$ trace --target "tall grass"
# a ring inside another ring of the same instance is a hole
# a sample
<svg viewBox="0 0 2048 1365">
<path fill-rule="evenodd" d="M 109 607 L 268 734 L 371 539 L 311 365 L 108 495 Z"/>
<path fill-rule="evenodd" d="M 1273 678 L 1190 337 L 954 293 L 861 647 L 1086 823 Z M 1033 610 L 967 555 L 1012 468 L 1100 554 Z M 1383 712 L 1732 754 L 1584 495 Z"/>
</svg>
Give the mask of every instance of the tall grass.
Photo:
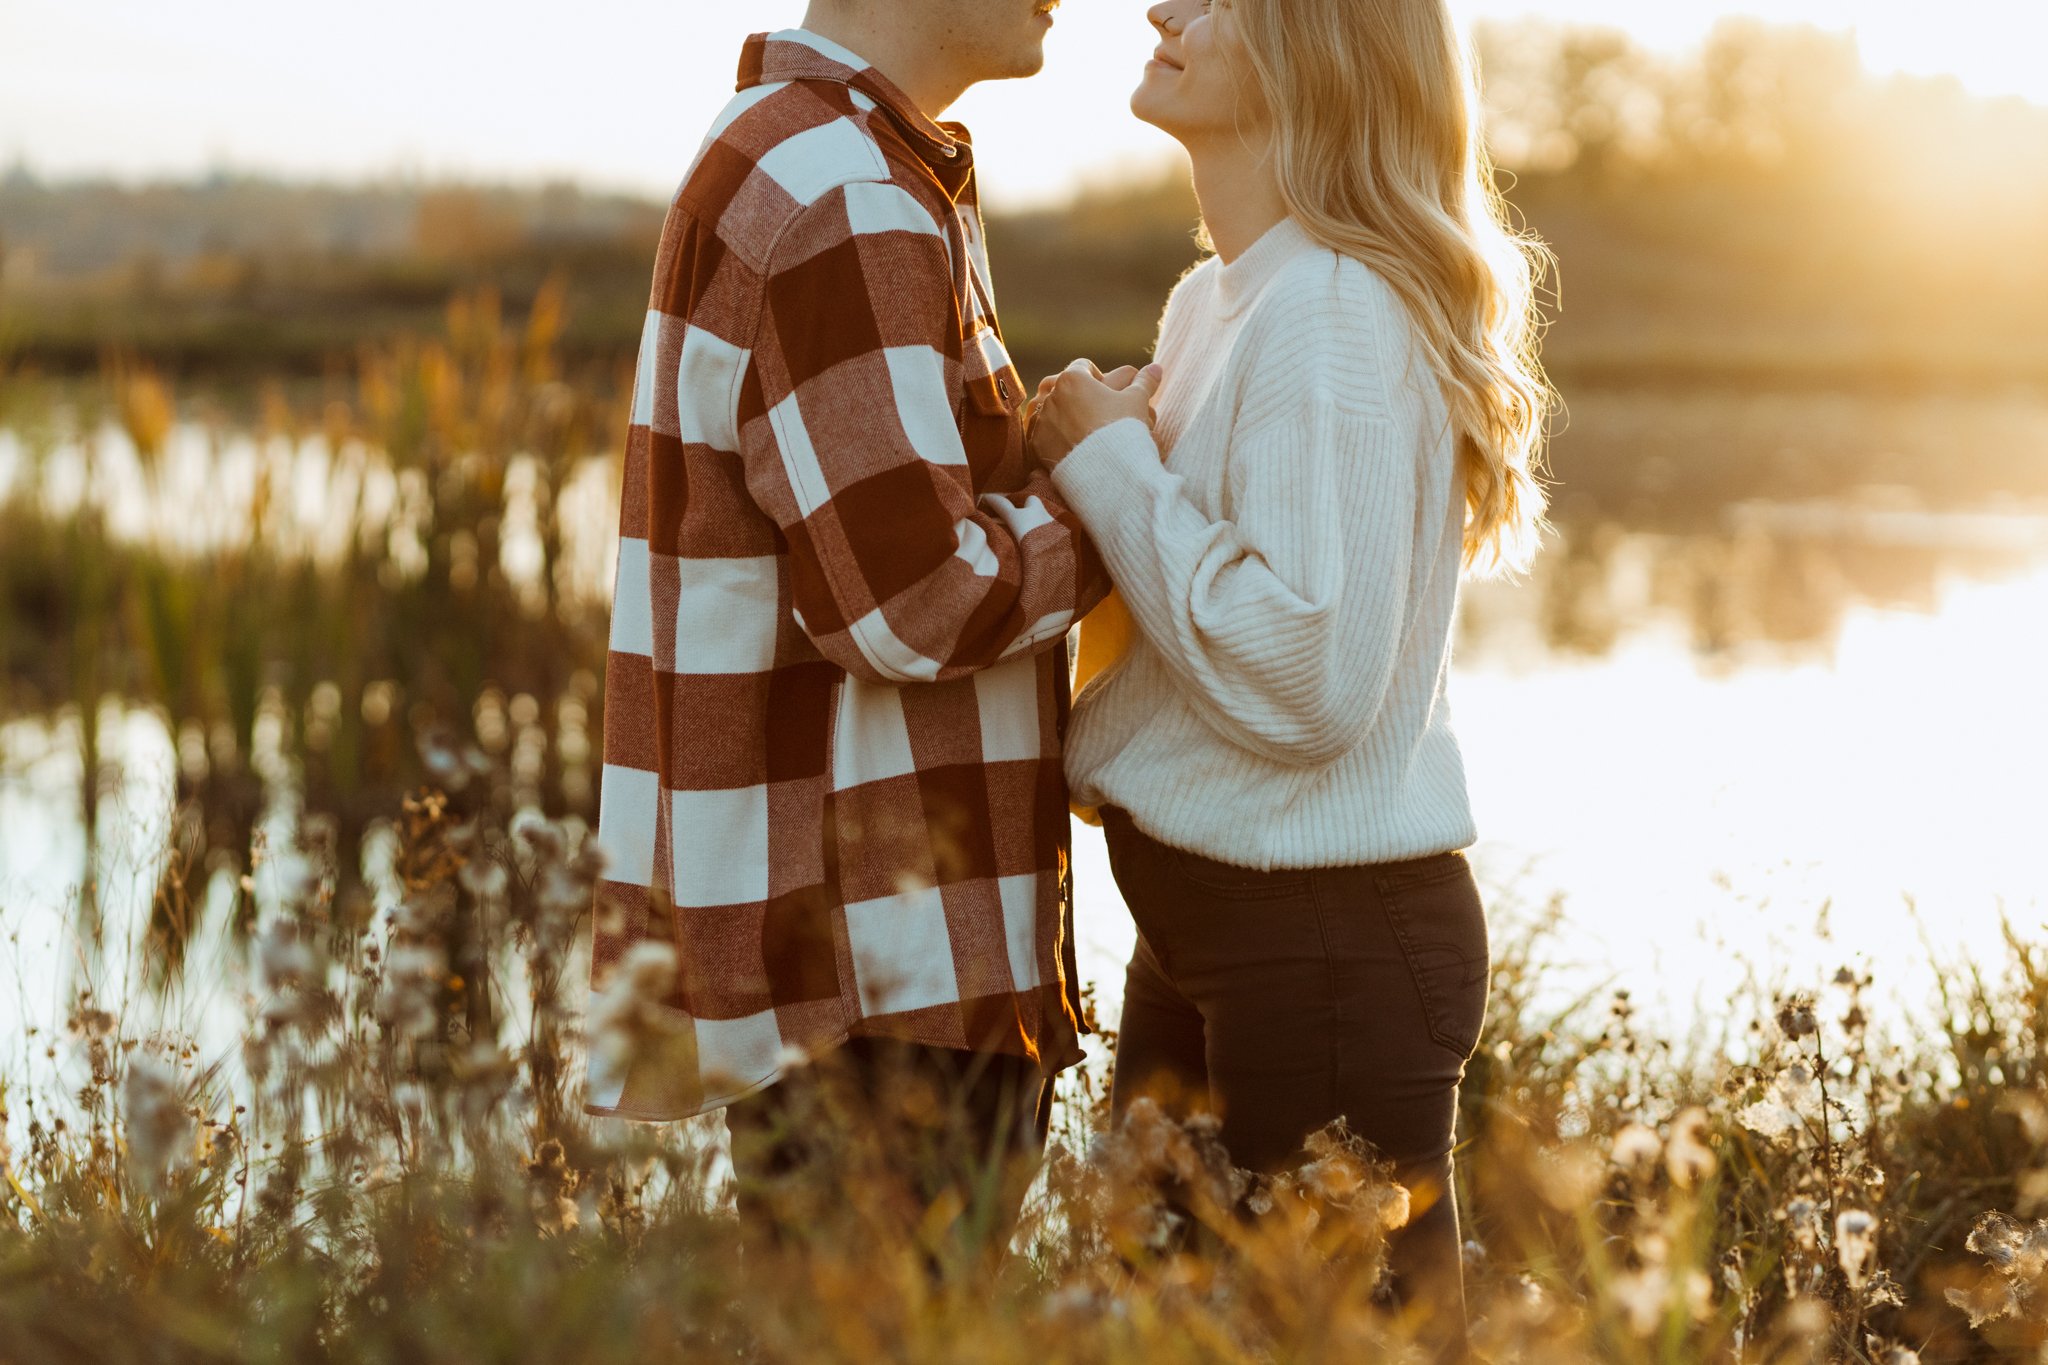
<svg viewBox="0 0 2048 1365">
<path fill-rule="evenodd" d="M 521 789 L 550 814 L 590 816 L 605 632 L 592 567 L 572 564 L 562 500 L 620 435 L 614 383 L 588 374 L 568 383 L 555 352 L 562 292 L 554 285 L 515 326 L 486 292 L 453 301 L 442 337 L 363 348 L 354 366 L 309 394 L 268 387 L 252 414 L 225 414 L 203 400 L 181 403 L 161 373 L 114 355 L 95 385 L 58 392 L 32 375 L 0 375 L 6 420 L 27 453 L 0 509 L 0 637 L 8 716 L 62 711 L 78 723 L 84 759 L 80 817 L 93 837 L 110 757 L 102 753 L 101 699 L 114 694 L 157 709 L 175 742 L 177 831 L 155 911 L 164 961 L 175 969 L 207 880 L 243 876 L 265 793 L 255 762 L 267 716 L 294 768 L 292 786 L 330 829 L 344 902 L 358 900 L 362 837 L 402 791 L 430 776 L 446 784 L 455 764 L 509 756 Z M 467 751 L 445 743 L 421 753 L 409 740 L 415 730 L 475 736 Z M 256 434 L 238 446 L 235 427 L 246 422 Z"/>
<path fill-rule="evenodd" d="M 145 852 L 155 892 L 135 935 L 107 934 L 92 878 L 69 913 L 82 970 L 67 1019 L 35 1019 L 0 1085 L 0 1361 L 382 1361 L 702 1358 L 1112 1361 L 1399 1358 L 1417 1329 L 1382 1302 L 1380 1253 L 1404 1205 L 1366 1153 L 1333 1132 L 1294 1179 L 1261 1183 L 1228 1168 L 1211 1132 L 1142 1111 L 1112 1133 L 1095 1071 L 1068 1077 L 1058 1137 L 1008 1257 L 956 1253 L 958 1232 L 888 1195 L 872 1153 L 844 1152 L 848 1198 L 796 1251 L 766 1256 L 739 1247 L 716 1120 L 656 1128 L 585 1119 L 577 1102 L 585 1061 L 641 1047 L 648 978 L 624 972 L 586 1009 L 578 947 L 591 901 L 605 536 L 579 541 L 579 491 L 608 511 L 622 377 L 565 374 L 555 351 L 560 315 L 546 297 L 528 318 L 506 319 L 487 293 L 456 301 L 438 338 L 370 347 L 316 387 L 266 390 L 237 414 L 118 357 L 85 389 L 0 375 L 0 422 L 26 453 L 0 505 L 0 712 L 67 717 L 84 759 L 78 815 L 93 832 L 119 756 L 102 727 L 110 696 L 155 710 L 176 754 L 168 831 Z M 1721 1036 L 1687 1048 L 1643 1031 L 1627 995 L 1545 1007 L 1543 916 L 1501 945 L 1486 1039 L 1463 1095 L 1461 1170 L 1477 1343 L 1500 1360 L 2038 1360 L 2048 1340 L 2048 956 L 2015 931 L 2006 961 L 1955 973 L 1915 1026 L 1874 1018 L 1870 980 L 1853 973 L 1731 1005 Z M 1792 555 L 1814 597 L 1782 607 L 1785 556 L 1751 538 L 1687 551 L 1656 592 L 1705 600 L 1703 639 L 1752 625 L 1792 638 L 1824 621 L 1834 575 Z M 248 1003 L 244 1038 L 224 1053 L 162 1020 L 208 906 L 221 904 L 248 971 L 213 984 Z M 1599 649 L 1608 536 L 1574 540 L 1543 587 L 1546 639 Z"/>
<path fill-rule="evenodd" d="M 1006 1257 L 892 1191 L 877 1154 L 850 1140 L 832 1210 L 781 1252 L 740 1245 L 716 1120 L 653 1126 L 584 1118 L 577 1104 L 585 1056 L 619 1057 L 643 1045 L 649 974 L 621 971 L 585 1012 L 577 946 L 600 864 L 582 825 L 541 815 L 501 760 L 448 787 L 420 785 L 392 809 L 366 916 L 342 905 L 332 842 L 309 837 L 250 942 L 243 1040 L 218 1056 L 153 1019 L 147 998 L 103 999 L 90 981 L 9 1066 L 0 1165 L 0 1359 L 28 1361 L 590 1361 L 706 1358 L 1078 1361 L 1406 1359 L 1421 1323 L 1394 1310 L 1383 1291 L 1384 1241 L 1408 1207 L 1367 1148 L 1337 1131 L 1317 1137 L 1301 1171 L 1278 1181 L 1232 1171 L 1207 1124 L 1177 1125 L 1142 1105 L 1112 1131 L 1096 1072 L 1068 1073 L 1056 1139 Z M 2007 963 L 1953 980 L 1944 1006 L 1903 1037 L 1870 1017 L 1868 979 L 1846 971 L 1812 989 L 1733 1003 L 1729 1039 L 1689 1052 L 1641 1034 L 1625 994 L 1538 1012 L 1547 918 L 1502 935 L 1485 1043 L 1465 1087 L 1460 1160 L 1476 1343 L 1491 1359 L 1541 1361 L 2035 1360 L 2047 1342 L 2048 1198 L 2048 954 L 2013 934 Z M 432 769 L 441 735 L 428 733 L 415 760 Z M 30 1059 L 63 1079 L 26 1085 Z"/>
</svg>

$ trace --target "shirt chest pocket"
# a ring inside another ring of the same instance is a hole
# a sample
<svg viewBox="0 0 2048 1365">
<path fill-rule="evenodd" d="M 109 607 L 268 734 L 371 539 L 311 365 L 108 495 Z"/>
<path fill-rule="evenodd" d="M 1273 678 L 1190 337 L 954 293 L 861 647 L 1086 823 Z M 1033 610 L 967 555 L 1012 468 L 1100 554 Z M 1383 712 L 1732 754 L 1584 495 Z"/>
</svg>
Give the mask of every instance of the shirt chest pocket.
<svg viewBox="0 0 2048 1365">
<path fill-rule="evenodd" d="M 1004 490 L 1021 483 L 1026 459 L 1023 448 L 1021 411 L 1024 396 L 1022 381 L 1000 337 L 985 318 L 976 317 L 963 341 L 963 384 L 966 399 L 961 416 L 961 434 L 977 491 Z"/>
<path fill-rule="evenodd" d="M 1020 406 L 1023 396 L 1021 379 L 1002 340 L 986 319 L 977 317 L 973 321 L 963 349 L 963 378 L 972 411 L 982 415 L 1007 417 Z"/>
</svg>

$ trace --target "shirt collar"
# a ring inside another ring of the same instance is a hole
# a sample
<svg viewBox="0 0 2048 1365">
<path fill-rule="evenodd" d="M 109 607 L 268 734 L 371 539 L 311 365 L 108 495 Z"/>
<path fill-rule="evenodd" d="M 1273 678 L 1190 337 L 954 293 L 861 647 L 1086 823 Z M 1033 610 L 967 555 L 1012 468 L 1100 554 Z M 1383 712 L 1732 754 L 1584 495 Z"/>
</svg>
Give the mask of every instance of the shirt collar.
<svg viewBox="0 0 2048 1365">
<path fill-rule="evenodd" d="M 738 88 L 744 90 L 761 84 L 795 81 L 826 81 L 844 84 L 886 112 L 908 146 L 930 170 L 951 198 L 957 199 L 970 181 L 973 163 L 971 138 L 965 126 L 956 122 L 937 122 L 925 115 L 903 91 L 859 55 L 833 41 L 803 28 L 755 34 L 745 40 L 738 73 Z"/>
</svg>

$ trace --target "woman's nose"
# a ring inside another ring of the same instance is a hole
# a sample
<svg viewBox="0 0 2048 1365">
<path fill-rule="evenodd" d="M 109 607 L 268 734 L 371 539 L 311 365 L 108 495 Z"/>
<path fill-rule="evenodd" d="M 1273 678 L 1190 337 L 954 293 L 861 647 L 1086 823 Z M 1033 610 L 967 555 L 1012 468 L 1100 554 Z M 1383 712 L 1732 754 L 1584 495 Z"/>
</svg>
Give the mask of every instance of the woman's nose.
<svg viewBox="0 0 2048 1365">
<path fill-rule="evenodd" d="M 1150 24 L 1164 36 L 1167 34 L 1166 25 L 1172 13 L 1172 7 L 1170 3 L 1163 3 L 1152 6 L 1147 12 L 1147 17 Z"/>
</svg>

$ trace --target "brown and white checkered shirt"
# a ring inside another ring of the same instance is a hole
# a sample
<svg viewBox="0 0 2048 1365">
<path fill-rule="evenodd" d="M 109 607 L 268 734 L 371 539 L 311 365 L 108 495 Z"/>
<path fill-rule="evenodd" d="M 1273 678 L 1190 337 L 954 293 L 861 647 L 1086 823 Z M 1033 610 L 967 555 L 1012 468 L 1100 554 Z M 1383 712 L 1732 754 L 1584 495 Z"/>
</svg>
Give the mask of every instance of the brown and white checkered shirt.
<svg viewBox="0 0 2048 1365">
<path fill-rule="evenodd" d="M 592 978 L 602 990 L 625 952 L 644 938 L 675 944 L 679 979 L 629 1066 L 594 1048 L 588 1113 L 666 1120 L 709 1110 L 777 1079 L 788 1058 L 862 1034 L 1035 1057 L 1047 1075 L 1080 1059 L 1060 738 L 1065 723 L 1068 626 L 1108 588 L 1082 529 L 1023 451 L 1020 384 L 995 320 L 966 130 L 930 121 L 888 80 L 840 46 L 798 29 L 747 40 L 737 95 L 718 119 L 666 217 L 640 351 L 625 466 L 607 678 L 599 839 L 612 860 L 600 892 Z"/>
</svg>

